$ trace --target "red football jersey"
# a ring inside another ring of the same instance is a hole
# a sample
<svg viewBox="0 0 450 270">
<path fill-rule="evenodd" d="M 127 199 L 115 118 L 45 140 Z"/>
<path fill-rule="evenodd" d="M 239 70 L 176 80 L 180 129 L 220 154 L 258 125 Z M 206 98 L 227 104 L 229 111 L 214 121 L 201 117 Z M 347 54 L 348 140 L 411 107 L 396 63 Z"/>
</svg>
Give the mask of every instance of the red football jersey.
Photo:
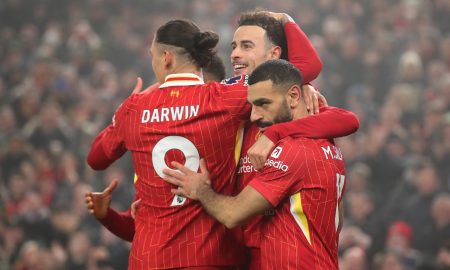
<svg viewBox="0 0 450 270">
<path fill-rule="evenodd" d="M 274 209 L 270 215 L 265 215 L 261 223 L 261 269 L 338 269 L 338 228 L 339 220 L 338 205 L 341 200 L 345 182 L 345 167 L 343 157 L 339 148 L 330 141 L 322 139 L 315 140 L 303 138 L 292 138 L 288 137 L 279 143 L 269 157 L 262 172 L 255 177 L 249 184 L 264 196 L 272 205 Z"/>
<path fill-rule="evenodd" d="M 271 135 L 269 138 L 275 137 L 275 142 L 281 139 L 289 136 L 294 137 L 317 138 L 332 138 L 350 135 L 356 131 L 359 125 L 358 120 L 353 113 L 336 107 L 328 106 L 320 108 L 320 113 L 313 115 L 294 121 L 280 123 L 267 129 L 263 134 L 268 136 L 269 130 Z M 258 126 L 253 123 L 247 123 L 245 130 L 242 147 L 242 151 L 237 170 L 237 178 L 238 192 L 242 191 L 257 174 L 250 162 L 247 152 L 257 140 L 261 134 Z M 258 222 L 261 216 L 257 216 L 244 225 L 244 237 L 245 245 L 249 247 L 259 247 L 259 239 Z"/>
<path fill-rule="evenodd" d="M 242 151 L 236 172 L 238 191 L 242 191 L 248 184 L 257 175 L 257 171 L 253 167 L 250 161 L 249 157 L 247 153 L 251 147 L 257 140 L 262 133 L 259 128 L 255 123 L 249 122 L 245 125 L 243 141 L 242 146 Z M 258 248 L 259 246 L 259 235 L 260 233 L 258 229 L 260 219 L 259 215 L 250 220 L 243 226 L 244 232 L 244 242 L 247 247 Z"/>
<path fill-rule="evenodd" d="M 174 74 L 167 77 L 165 82 L 157 90 L 131 96 L 118 108 L 111 125 L 98 136 L 92 148 L 100 148 L 110 164 L 127 150 L 131 150 L 134 167 L 139 180 L 135 184 L 138 197 L 142 199 L 135 222 L 135 232 L 130 256 L 129 269 L 171 268 L 195 266 L 226 266 L 241 263 L 242 254 L 233 232 L 228 230 L 204 211 L 199 203 L 179 196 L 175 196 L 170 192 L 171 186 L 163 180 L 163 168 L 170 167 L 170 161 L 177 160 L 196 172 L 199 168 L 199 158 L 205 158 L 210 172 L 213 187 L 217 192 L 230 195 L 234 193 L 233 173 L 236 167 L 235 153 L 239 153 L 237 138 L 242 121 L 249 118 L 251 107 L 247 100 L 247 76 L 235 77 L 220 83 L 204 84 L 200 78 L 193 74 Z M 99 150 L 92 149 L 91 152 L 98 154 Z"/>
</svg>

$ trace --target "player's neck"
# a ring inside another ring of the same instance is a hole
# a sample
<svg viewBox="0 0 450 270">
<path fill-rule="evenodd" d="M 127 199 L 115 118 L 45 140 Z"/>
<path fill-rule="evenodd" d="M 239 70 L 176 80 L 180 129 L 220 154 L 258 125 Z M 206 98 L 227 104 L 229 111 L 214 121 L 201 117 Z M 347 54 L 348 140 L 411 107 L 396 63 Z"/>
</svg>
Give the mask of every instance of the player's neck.
<svg viewBox="0 0 450 270">
<path fill-rule="evenodd" d="M 194 65 L 190 63 L 185 63 L 183 64 L 173 68 L 171 71 L 171 74 L 184 73 L 191 73 L 196 75 L 200 77 L 202 77 L 201 69 Z"/>
<path fill-rule="evenodd" d="M 293 120 L 295 120 L 303 118 L 309 116 L 309 114 L 306 108 L 306 106 L 302 105 L 297 107 L 292 110 L 293 116 Z"/>
</svg>

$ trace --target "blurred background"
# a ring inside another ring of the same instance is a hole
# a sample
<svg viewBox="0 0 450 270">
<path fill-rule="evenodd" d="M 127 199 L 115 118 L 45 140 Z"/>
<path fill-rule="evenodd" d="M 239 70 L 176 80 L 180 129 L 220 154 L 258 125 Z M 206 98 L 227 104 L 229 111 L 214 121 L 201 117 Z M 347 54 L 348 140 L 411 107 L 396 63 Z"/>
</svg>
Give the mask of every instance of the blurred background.
<svg viewBox="0 0 450 270">
<path fill-rule="evenodd" d="M 129 245 L 106 231 L 85 209 L 84 193 L 89 190 L 102 190 L 114 176 L 120 180 L 119 186 L 113 195 L 113 207 L 119 210 L 127 209 L 134 195 L 132 164 L 128 155 L 105 172 L 97 173 L 88 168 L 85 158 L 96 133 L 108 124 L 116 108 L 131 93 L 137 76 L 142 76 L 147 85 L 154 81 L 148 50 L 154 30 L 171 18 L 191 18 L 203 28 L 216 31 L 220 36 L 220 54 L 227 66 L 228 76 L 232 74 L 229 62 L 230 44 L 240 12 L 260 7 L 277 12 L 285 12 L 291 15 L 312 40 L 324 64 L 323 72 L 314 83 L 328 99 L 329 104 L 352 110 L 360 117 L 361 127 L 358 134 L 338 140 L 347 162 L 347 188 L 345 196 L 345 224 L 341 234 L 339 253 L 341 269 L 450 269 L 450 89 L 450 0 L 242 0 L 238 1 L 220 0 L 200 1 L 150 0 L 0 0 L 0 269 L 28 270 L 33 269 L 126 269 Z"/>
</svg>

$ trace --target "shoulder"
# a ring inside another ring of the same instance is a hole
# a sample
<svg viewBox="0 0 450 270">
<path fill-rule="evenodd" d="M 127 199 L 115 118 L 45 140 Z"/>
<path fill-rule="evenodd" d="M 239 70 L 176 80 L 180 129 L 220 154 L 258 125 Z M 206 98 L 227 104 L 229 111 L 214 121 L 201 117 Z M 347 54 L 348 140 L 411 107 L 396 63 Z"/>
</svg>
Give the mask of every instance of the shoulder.
<svg viewBox="0 0 450 270">
<path fill-rule="evenodd" d="M 247 85 L 248 83 L 248 75 L 240 75 L 242 76 L 237 76 L 225 79 L 220 82 L 220 84 L 225 85 L 231 85 L 242 84 Z"/>
<path fill-rule="evenodd" d="M 266 166 L 270 167 L 274 167 L 282 170 L 286 172 L 288 168 L 292 166 L 297 164 L 304 159 L 304 151 L 299 151 L 299 147 L 298 140 L 290 137 L 286 137 L 278 143 L 270 154 L 266 161 Z"/>
<path fill-rule="evenodd" d="M 219 83 L 216 83 L 219 88 L 224 89 L 227 91 L 231 89 L 232 90 L 245 90 L 245 92 L 248 85 L 248 75 L 241 75 L 243 76 L 239 76 L 228 78 L 223 80 Z"/>
<path fill-rule="evenodd" d="M 334 145 L 334 144 L 333 140 L 327 139 L 318 139 L 312 138 L 298 137 L 294 137 L 288 136 L 280 141 L 279 144 L 285 145 L 287 147 L 294 147 L 292 148 L 299 147 L 309 148 L 312 149 L 317 148 L 323 146 Z"/>
<path fill-rule="evenodd" d="M 275 148 L 285 149 L 287 154 L 291 155 L 296 153 L 294 152 L 298 152 L 299 149 L 303 149 L 303 148 L 307 149 L 314 148 L 314 146 L 318 143 L 317 140 L 301 137 L 294 137 L 288 136 L 279 141 Z"/>
<path fill-rule="evenodd" d="M 294 162 L 300 159 L 304 161 L 315 158 L 319 154 L 323 152 L 324 150 L 333 149 L 334 145 L 333 142 L 327 139 L 314 139 L 299 137 L 294 138 L 290 137 L 286 137 L 279 142 L 274 149 L 270 156 L 272 157 L 276 157 L 278 156 L 288 162 Z"/>
</svg>

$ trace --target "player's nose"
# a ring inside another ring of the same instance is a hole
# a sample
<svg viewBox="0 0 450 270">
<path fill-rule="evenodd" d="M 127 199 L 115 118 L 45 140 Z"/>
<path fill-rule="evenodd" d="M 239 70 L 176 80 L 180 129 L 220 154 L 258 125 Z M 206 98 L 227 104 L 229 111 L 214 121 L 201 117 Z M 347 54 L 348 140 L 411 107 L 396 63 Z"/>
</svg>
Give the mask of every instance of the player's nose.
<svg viewBox="0 0 450 270">
<path fill-rule="evenodd" d="M 232 62 L 237 59 L 241 58 L 241 54 L 239 48 L 237 47 L 233 49 L 232 50 L 231 55 L 230 55 Z"/>
<path fill-rule="evenodd" d="M 260 119 L 262 119 L 262 115 L 258 113 L 254 106 L 252 106 L 251 116 L 250 118 L 251 122 L 254 122 Z"/>
</svg>

